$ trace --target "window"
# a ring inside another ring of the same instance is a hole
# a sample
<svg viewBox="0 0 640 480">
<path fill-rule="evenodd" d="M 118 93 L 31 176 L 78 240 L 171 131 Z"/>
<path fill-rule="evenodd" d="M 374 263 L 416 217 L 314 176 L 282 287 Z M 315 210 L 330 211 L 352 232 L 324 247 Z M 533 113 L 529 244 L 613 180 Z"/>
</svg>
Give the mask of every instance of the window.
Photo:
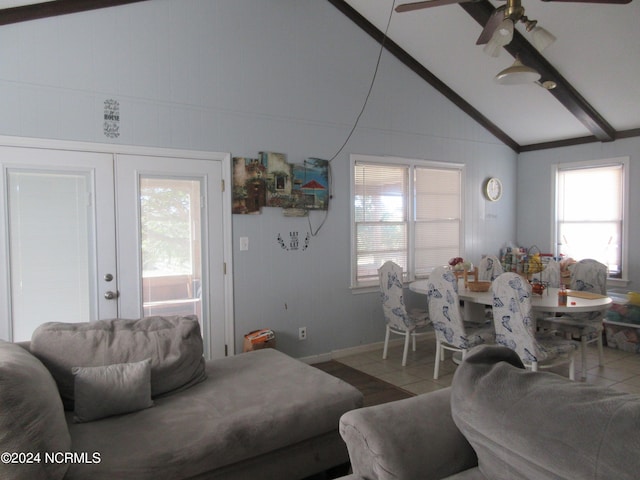
<svg viewBox="0 0 640 480">
<path fill-rule="evenodd" d="M 378 269 L 386 260 L 392 260 L 403 268 L 407 280 L 427 275 L 434 267 L 447 263 L 450 258 L 460 255 L 462 233 L 462 165 L 385 157 L 352 155 L 352 288 L 378 285 Z"/>
<path fill-rule="evenodd" d="M 558 253 L 578 260 L 588 258 L 592 258 L 608 265 L 610 278 L 626 278 L 625 241 L 626 237 L 626 172 L 628 168 L 628 159 L 615 159 L 603 161 L 556 165 L 556 212 L 555 237 Z"/>
</svg>

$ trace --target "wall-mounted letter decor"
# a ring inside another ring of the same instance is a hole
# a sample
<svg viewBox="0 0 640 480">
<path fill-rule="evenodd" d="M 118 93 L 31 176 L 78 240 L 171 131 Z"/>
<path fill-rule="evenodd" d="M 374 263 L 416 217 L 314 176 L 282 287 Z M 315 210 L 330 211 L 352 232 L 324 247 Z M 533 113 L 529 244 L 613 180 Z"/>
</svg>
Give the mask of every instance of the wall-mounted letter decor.
<svg viewBox="0 0 640 480">
<path fill-rule="evenodd" d="M 103 131 L 105 136 L 109 138 L 116 138 L 120 136 L 119 127 L 120 118 L 119 101 L 112 99 L 108 99 L 104 101 L 104 103 Z"/>
<path fill-rule="evenodd" d="M 290 231 L 286 241 L 282 234 L 278 234 L 277 239 L 279 244 L 283 250 L 292 251 L 300 250 L 305 251 L 309 246 L 310 238 L 310 234 L 311 233 L 307 232 L 303 242 L 301 245 L 301 240 L 298 231 Z"/>
</svg>

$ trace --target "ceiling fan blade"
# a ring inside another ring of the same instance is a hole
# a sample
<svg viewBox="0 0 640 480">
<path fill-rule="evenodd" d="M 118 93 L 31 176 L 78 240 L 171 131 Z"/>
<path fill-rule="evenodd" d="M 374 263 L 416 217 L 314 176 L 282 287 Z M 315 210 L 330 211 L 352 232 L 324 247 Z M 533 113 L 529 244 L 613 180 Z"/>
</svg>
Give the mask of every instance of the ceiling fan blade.
<svg viewBox="0 0 640 480">
<path fill-rule="evenodd" d="M 541 0 L 547 2 L 564 2 L 581 3 L 585 3 L 608 4 L 629 4 L 633 0 Z"/>
<path fill-rule="evenodd" d="M 506 5 L 503 5 L 494 10 L 491 16 L 485 25 L 483 30 L 477 40 L 475 45 L 482 45 L 488 43 L 492 37 L 496 29 L 500 24 L 504 18 L 504 12 L 506 8 Z"/>
<path fill-rule="evenodd" d="M 410 3 L 399 5 L 394 10 L 399 13 L 421 9 L 452 4 L 465 2 L 470 0 L 429 0 L 427 1 L 422 1 Z"/>
</svg>

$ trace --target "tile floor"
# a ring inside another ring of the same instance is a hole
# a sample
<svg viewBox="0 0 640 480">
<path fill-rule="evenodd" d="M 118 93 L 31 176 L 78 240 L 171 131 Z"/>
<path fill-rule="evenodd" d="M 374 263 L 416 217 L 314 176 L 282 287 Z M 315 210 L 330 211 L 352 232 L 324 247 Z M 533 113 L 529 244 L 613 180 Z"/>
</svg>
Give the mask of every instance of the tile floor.
<svg viewBox="0 0 640 480">
<path fill-rule="evenodd" d="M 431 337 L 423 337 L 418 340 L 416 352 L 410 350 L 406 367 L 401 366 L 403 346 L 398 343 L 389 347 L 389 354 L 387 360 L 382 360 L 382 346 L 368 352 L 334 358 L 338 361 L 414 393 L 419 394 L 431 392 L 450 385 L 456 366 L 451 359 L 451 353 L 447 352 L 446 359 L 441 366 L 438 380 L 433 380 L 433 371 L 435 356 L 435 340 Z M 589 344 L 587 353 L 587 383 L 612 387 L 617 390 L 631 393 L 640 394 L 640 355 L 615 349 L 604 347 L 604 366 L 598 366 L 597 348 L 595 344 Z M 580 379 L 582 369 L 581 356 L 578 352 L 576 359 L 576 379 Z M 568 366 L 558 366 L 551 371 L 568 377 Z"/>
</svg>

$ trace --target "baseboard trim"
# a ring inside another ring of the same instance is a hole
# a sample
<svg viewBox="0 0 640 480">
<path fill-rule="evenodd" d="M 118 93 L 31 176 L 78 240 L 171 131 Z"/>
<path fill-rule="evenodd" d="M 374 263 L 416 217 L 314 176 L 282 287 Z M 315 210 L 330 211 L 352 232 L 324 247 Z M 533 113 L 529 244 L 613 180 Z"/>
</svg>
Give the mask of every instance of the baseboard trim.
<svg viewBox="0 0 640 480">
<path fill-rule="evenodd" d="M 297 359 L 308 364 L 312 364 L 335 360 L 345 357 L 380 349 L 385 345 L 383 341 L 341 349 L 321 354 L 304 357 Z M 401 338 L 393 338 L 389 342 L 390 346 L 402 345 L 405 339 Z M 420 338 L 435 339 L 435 332 L 430 331 L 421 335 Z"/>
</svg>

